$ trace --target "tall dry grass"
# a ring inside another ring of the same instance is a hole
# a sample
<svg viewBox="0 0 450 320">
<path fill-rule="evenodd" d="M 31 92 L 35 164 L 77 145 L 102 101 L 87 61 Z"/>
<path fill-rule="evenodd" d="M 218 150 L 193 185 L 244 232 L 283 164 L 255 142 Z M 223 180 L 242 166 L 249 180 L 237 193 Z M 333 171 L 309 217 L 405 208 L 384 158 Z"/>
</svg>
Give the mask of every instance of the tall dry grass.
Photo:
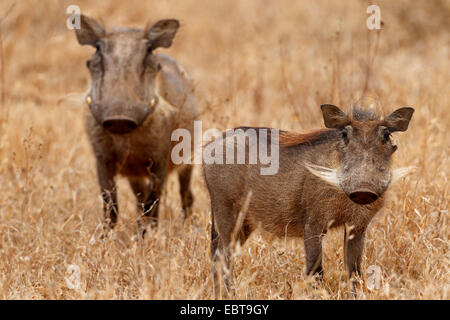
<svg viewBox="0 0 450 320">
<path fill-rule="evenodd" d="M 240 125 L 268 126 L 299 131 L 323 126 L 318 105 L 332 103 L 345 107 L 363 95 L 376 96 L 386 113 L 406 104 L 417 109 L 407 133 L 394 135 L 399 145 L 394 166 L 414 165 L 418 168 L 416 172 L 392 187 L 387 205 L 376 217 L 369 227 L 363 263 L 363 271 L 373 265 L 381 268 L 381 288 L 370 291 L 364 283 L 358 288 L 359 298 L 380 299 L 449 299 L 449 228 L 448 223 L 450 98 L 449 1 L 378 1 L 384 25 L 382 32 L 366 30 L 366 1 L 147 1 L 77 1 L 83 12 L 103 20 L 108 27 L 121 25 L 144 26 L 147 21 L 167 17 L 180 18 L 182 27 L 172 48 L 167 51 L 184 65 L 195 81 L 205 127 L 227 128 Z M 192 219 L 183 225 L 177 182 L 173 177 L 168 181 L 161 205 L 161 224 L 142 242 L 133 242 L 135 207 L 134 198 L 125 180 L 119 180 L 120 219 L 110 239 L 102 242 L 96 241 L 96 233 L 103 219 L 93 156 L 84 129 L 83 117 L 87 109 L 81 99 L 90 78 L 84 64 L 95 49 L 78 46 L 73 32 L 65 28 L 66 7 L 74 1 L 3 0 L 0 4 L 1 17 L 15 4 L 1 24 L 4 66 L 2 87 L 5 94 L 1 107 L 0 166 L 0 299 L 77 299 L 81 298 L 212 299 L 209 251 L 210 216 L 209 199 L 198 167 L 193 180 L 195 206 Z M 342 254 L 343 230 L 331 231 L 325 238 L 324 257 L 325 276 L 323 284 L 311 287 L 304 275 L 304 251 L 301 239 L 269 239 L 257 233 L 234 254 L 235 299 L 342 299 L 347 298 Z M 69 289 L 65 279 L 70 265 L 77 265 L 81 272 L 81 288 Z"/>
</svg>

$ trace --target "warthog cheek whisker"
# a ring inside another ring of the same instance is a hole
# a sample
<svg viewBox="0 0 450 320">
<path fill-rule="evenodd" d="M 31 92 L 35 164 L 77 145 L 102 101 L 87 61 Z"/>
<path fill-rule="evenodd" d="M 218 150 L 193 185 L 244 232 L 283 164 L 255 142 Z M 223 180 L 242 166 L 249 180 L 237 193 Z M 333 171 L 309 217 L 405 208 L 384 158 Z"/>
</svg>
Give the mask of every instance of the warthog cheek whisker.
<svg viewBox="0 0 450 320">
<path fill-rule="evenodd" d="M 417 169 L 415 168 L 417 167 L 411 166 L 407 167 L 403 167 L 399 168 L 393 170 L 391 176 L 391 184 L 396 182 L 400 180 L 400 179 L 413 172 Z"/>
<path fill-rule="evenodd" d="M 312 164 L 308 163 L 305 163 L 305 167 L 314 175 L 331 185 L 339 188 L 339 181 L 336 169 L 329 168 Z"/>
</svg>

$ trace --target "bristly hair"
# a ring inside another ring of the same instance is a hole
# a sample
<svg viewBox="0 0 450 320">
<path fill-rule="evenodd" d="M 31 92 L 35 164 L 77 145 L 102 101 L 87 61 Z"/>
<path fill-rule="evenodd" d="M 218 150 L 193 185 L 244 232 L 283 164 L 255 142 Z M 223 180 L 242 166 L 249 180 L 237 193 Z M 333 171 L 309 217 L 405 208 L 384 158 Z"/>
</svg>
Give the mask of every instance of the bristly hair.
<svg viewBox="0 0 450 320">
<path fill-rule="evenodd" d="M 280 146 L 287 147 L 302 145 L 307 145 L 312 146 L 323 143 L 330 140 L 338 135 L 338 131 L 334 129 L 321 129 L 307 133 L 302 134 L 293 132 L 280 132 L 279 142 Z"/>
<path fill-rule="evenodd" d="M 362 121 L 373 121 L 380 120 L 382 116 L 382 111 L 378 99 L 371 96 L 365 96 L 354 102 L 350 111 L 350 116 L 353 120 Z"/>
<path fill-rule="evenodd" d="M 286 131 L 265 127 L 237 127 L 232 130 L 240 129 L 246 131 L 252 129 L 256 130 L 258 135 L 259 135 L 261 129 L 266 130 L 268 142 L 271 142 L 271 130 L 278 130 L 279 134 L 279 145 L 282 147 L 289 147 L 303 145 L 307 146 L 312 146 L 326 142 L 335 137 L 339 134 L 338 130 L 332 129 L 321 129 L 306 133 L 299 133 Z M 225 131 L 222 136 L 225 138 L 227 133 Z"/>
<path fill-rule="evenodd" d="M 381 115 L 379 111 L 375 109 L 363 109 L 358 106 L 353 106 L 352 110 L 351 111 L 351 116 L 353 120 L 362 121 L 374 121 L 379 120 L 381 119 Z"/>
<path fill-rule="evenodd" d="M 292 132 L 284 132 L 280 131 L 280 146 L 288 147 L 300 145 L 308 145 L 312 146 L 326 142 L 334 138 L 339 134 L 337 129 L 320 129 L 307 133 L 303 134 Z M 348 114 L 351 120 L 362 121 L 376 121 L 382 119 L 382 111 L 376 98 L 370 97 L 363 97 L 354 103 Z"/>
</svg>

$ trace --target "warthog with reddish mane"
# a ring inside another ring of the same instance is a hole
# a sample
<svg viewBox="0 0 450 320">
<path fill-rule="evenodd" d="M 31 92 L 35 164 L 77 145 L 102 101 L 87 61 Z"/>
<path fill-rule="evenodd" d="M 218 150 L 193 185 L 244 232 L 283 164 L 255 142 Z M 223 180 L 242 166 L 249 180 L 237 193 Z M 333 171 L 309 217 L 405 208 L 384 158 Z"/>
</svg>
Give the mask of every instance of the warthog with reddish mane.
<svg viewBox="0 0 450 320">
<path fill-rule="evenodd" d="M 385 192 L 392 181 L 405 170 L 395 171 L 391 169 L 391 157 L 398 147 L 391 142 L 391 133 L 407 129 L 414 110 L 408 107 L 398 109 L 383 119 L 374 111 L 354 108 L 349 116 L 334 105 L 321 105 L 326 128 L 305 134 L 299 134 L 279 131 L 279 148 L 269 147 L 273 150 L 279 150 L 279 171 L 273 175 L 260 175 L 261 164 L 207 164 L 203 165 L 205 178 L 211 200 L 212 218 L 211 251 L 216 294 L 219 288 L 217 279 L 216 260 L 219 252 L 228 266 L 230 261 L 230 247 L 236 237 L 243 244 L 255 228 L 259 227 L 280 237 L 288 236 L 303 237 L 306 254 L 306 273 L 322 275 L 322 237 L 329 228 L 344 225 L 351 226 L 351 236 L 346 233 L 347 248 L 345 258 L 349 274 L 359 273 L 364 243 L 364 235 L 368 225 L 374 216 L 383 206 Z M 233 152 L 237 148 L 234 142 L 224 142 L 217 138 L 213 143 L 226 145 L 223 152 Z M 224 135 L 222 139 L 235 139 L 237 135 L 228 137 Z M 245 153 L 252 149 L 249 141 Z M 270 145 L 271 139 L 266 139 L 266 143 Z M 226 288 L 228 281 L 224 275 Z"/>
</svg>

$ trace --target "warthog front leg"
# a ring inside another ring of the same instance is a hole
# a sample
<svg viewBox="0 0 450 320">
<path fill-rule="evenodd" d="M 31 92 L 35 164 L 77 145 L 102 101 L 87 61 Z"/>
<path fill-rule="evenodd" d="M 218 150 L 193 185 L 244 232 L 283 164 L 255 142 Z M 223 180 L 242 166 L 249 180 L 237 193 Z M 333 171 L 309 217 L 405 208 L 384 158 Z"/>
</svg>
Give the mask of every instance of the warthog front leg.
<svg viewBox="0 0 450 320">
<path fill-rule="evenodd" d="M 144 177 L 131 179 L 130 182 L 132 188 L 137 197 L 139 205 L 143 210 L 143 214 L 137 219 L 138 228 L 138 232 L 141 237 L 145 235 L 147 226 L 149 225 L 153 228 L 156 228 L 158 224 L 158 213 L 161 194 L 164 184 L 164 180 L 166 176 L 168 160 L 165 158 L 158 161 L 152 162 L 152 165 L 148 167 L 148 176 Z"/>
<path fill-rule="evenodd" d="M 364 246 L 365 233 L 364 230 L 349 233 L 345 228 L 344 233 L 344 257 L 346 261 L 346 265 L 350 282 L 350 290 L 355 298 L 356 296 L 356 291 L 354 281 L 354 276 L 361 276 L 361 263 Z"/>
<path fill-rule="evenodd" d="M 137 201 L 138 215 L 137 224 L 138 232 L 139 236 L 144 237 L 146 232 L 146 228 L 149 224 L 152 228 L 157 226 L 158 211 L 160 194 L 161 194 L 161 186 L 155 186 L 155 180 L 149 181 L 145 178 L 136 178 L 132 177 L 134 178 L 129 178 L 130 185 L 136 197 Z"/>
<path fill-rule="evenodd" d="M 156 228 L 158 225 L 158 216 L 159 206 L 161 191 L 158 191 L 151 192 L 149 196 L 146 200 L 144 204 L 144 213 L 140 220 L 138 220 L 138 227 L 140 231 L 141 236 L 144 237 L 146 229 L 149 224 L 152 228 Z"/>
<path fill-rule="evenodd" d="M 97 161 L 97 167 L 98 179 L 101 190 L 103 200 L 104 216 L 104 228 L 105 234 L 112 229 L 113 229 L 117 222 L 118 213 L 117 196 L 117 188 L 115 184 L 114 177 L 114 171 L 111 165 L 106 164 L 98 160 Z"/>
<path fill-rule="evenodd" d="M 308 276 L 315 275 L 321 281 L 323 277 L 322 258 L 322 229 L 317 228 L 312 224 L 308 224 L 305 226 L 304 241 L 306 256 L 306 273 Z"/>
<path fill-rule="evenodd" d="M 186 165 L 179 170 L 178 175 L 180 187 L 180 192 L 185 219 L 189 217 L 192 212 L 193 196 L 191 191 L 190 184 L 192 172 L 193 167 L 190 165 Z"/>
</svg>

